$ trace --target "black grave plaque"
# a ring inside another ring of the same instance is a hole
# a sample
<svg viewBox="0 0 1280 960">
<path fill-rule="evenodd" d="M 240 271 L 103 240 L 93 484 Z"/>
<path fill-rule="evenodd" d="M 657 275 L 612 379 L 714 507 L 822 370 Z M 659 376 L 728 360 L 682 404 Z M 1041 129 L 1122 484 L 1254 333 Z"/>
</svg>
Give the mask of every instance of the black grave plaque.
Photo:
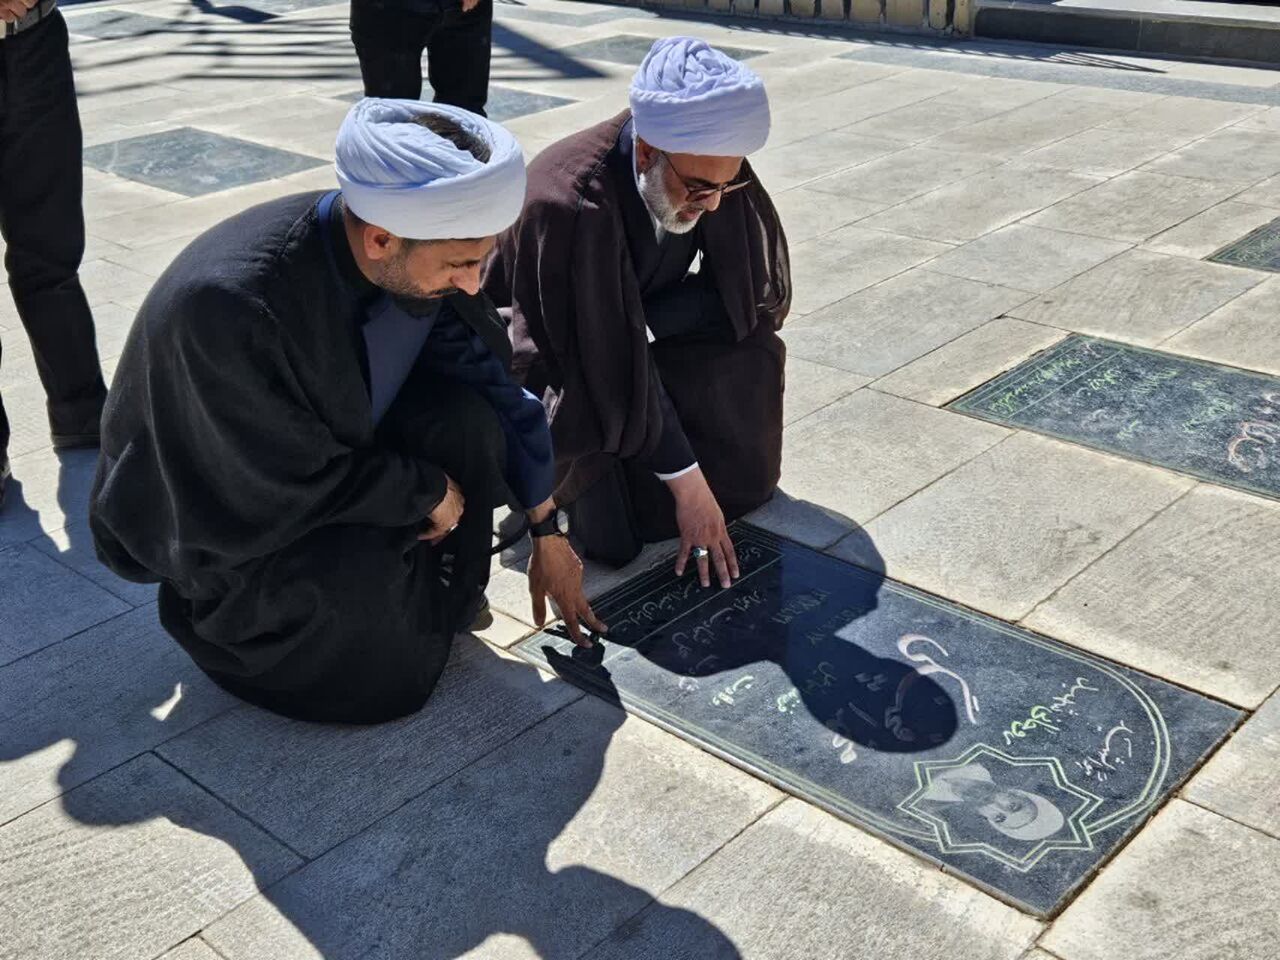
<svg viewBox="0 0 1280 960">
<path fill-rule="evenodd" d="M 1006 425 L 1022 427 L 1265 496 L 1280 498 L 1280 378 L 1081 335 L 1073 335 L 950 404 L 950 408 Z"/>
<path fill-rule="evenodd" d="M 611 630 L 589 650 L 576 649 L 559 631 L 544 631 L 520 643 L 518 652 L 590 690 L 1038 915 L 1050 914 L 1162 801 L 1240 719 L 1233 708 L 885 579 L 873 573 L 740 523 L 732 528 L 743 576 L 731 589 L 701 588 L 691 575 L 678 580 L 665 562 L 602 597 L 594 606 Z"/>
<path fill-rule="evenodd" d="M 1237 266 L 1276 272 L 1280 272 L 1280 217 L 1252 231 L 1206 258 L 1211 261 Z"/>
</svg>

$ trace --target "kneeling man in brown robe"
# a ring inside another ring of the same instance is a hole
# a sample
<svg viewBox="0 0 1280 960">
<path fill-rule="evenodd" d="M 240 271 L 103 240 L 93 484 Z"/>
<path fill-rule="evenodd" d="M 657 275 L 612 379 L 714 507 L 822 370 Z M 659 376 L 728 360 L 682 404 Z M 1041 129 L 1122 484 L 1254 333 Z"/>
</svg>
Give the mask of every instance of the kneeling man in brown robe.
<svg viewBox="0 0 1280 960">
<path fill-rule="evenodd" d="M 678 576 L 692 554 L 703 585 L 709 585 L 711 566 L 724 587 L 737 575 L 737 562 L 725 524 L 769 500 L 780 476 L 785 345 L 776 334 L 790 306 L 791 284 L 786 242 L 774 205 L 744 158 L 766 143 L 770 120 L 763 82 L 753 71 L 699 40 L 679 36 L 656 42 L 632 81 L 630 110 L 550 146 L 529 165 L 529 196 L 520 220 L 500 238 L 485 280 L 486 293 L 510 314 L 516 374 L 547 406 L 557 459 L 556 501 L 567 504 L 574 534 L 591 558 L 621 566 L 635 557 L 644 543 L 679 536 Z"/>
</svg>

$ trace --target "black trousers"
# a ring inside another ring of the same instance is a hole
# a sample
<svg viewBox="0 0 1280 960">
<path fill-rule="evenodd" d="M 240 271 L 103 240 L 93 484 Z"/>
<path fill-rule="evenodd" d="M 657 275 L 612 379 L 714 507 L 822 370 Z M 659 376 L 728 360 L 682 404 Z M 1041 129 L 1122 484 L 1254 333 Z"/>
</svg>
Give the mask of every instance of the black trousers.
<svg viewBox="0 0 1280 960">
<path fill-rule="evenodd" d="M 379 443 L 439 466 L 462 487 L 466 507 L 457 529 L 438 548 L 417 539 L 426 523 L 394 528 L 353 525 L 319 527 L 279 552 L 219 575 L 220 582 L 195 596 L 184 596 L 170 583 L 160 584 L 159 613 L 163 625 L 210 677 L 239 698 L 288 716 L 305 720 L 358 723 L 382 722 L 421 709 L 443 672 L 454 634 L 468 626 L 460 621 L 466 606 L 488 582 L 493 510 L 510 496 L 504 478 L 506 440 L 496 414 L 483 396 L 466 386 L 428 382 L 415 371 L 392 405 L 378 432 Z"/>
<path fill-rule="evenodd" d="M 49 18 L 18 35 L 0 41 L 0 231 L 6 243 L 5 267 L 17 311 L 31 342 L 38 372 L 48 398 L 48 412 L 53 433 L 69 439 L 97 437 L 106 388 L 101 375 L 91 312 L 77 275 L 86 244 L 82 200 L 82 140 L 65 21 L 57 10 Z M 0 454 L 7 448 L 10 433 L 9 422 L 0 403 Z"/>
<path fill-rule="evenodd" d="M 366 96 L 420 100 L 422 92 L 421 58 L 425 49 L 428 56 L 428 78 L 435 93 L 434 102 L 452 104 L 484 116 L 489 82 L 493 9 L 491 0 L 483 0 L 472 10 L 463 14 L 457 0 L 434 5 L 428 0 L 351 0 L 350 27 L 360 65 Z"/>
</svg>

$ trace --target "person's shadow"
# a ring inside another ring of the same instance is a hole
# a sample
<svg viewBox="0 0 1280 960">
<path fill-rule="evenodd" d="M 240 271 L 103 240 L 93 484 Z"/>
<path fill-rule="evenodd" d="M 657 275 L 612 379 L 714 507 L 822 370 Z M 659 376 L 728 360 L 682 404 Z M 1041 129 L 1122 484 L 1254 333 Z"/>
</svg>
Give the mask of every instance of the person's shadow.
<svg viewBox="0 0 1280 960">
<path fill-rule="evenodd" d="M 95 941 L 57 943 L 65 955 L 86 956 L 109 946 L 98 938 L 120 936 L 160 953 L 205 927 L 208 940 L 234 957 L 311 951 L 330 960 L 364 957 L 445 960 L 477 950 L 502 952 L 503 937 L 523 939 L 544 959 L 579 955 L 641 912 L 657 913 L 709 946 L 707 955 L 730 960 L 740 955 L 728 938 L 697 913 L 666 906 L 640 885 L 578 861 L 573 850 L 611 848 L 606 862 L 629 862 L 627 823 L 565 831 L 601 787 L 607 753 L 627 716 L 470 637 L 460 637 L 440 686 L 421 713 L 374 728 L 303 724 L 240 704 L 206 679 L 158 625 L 152 602 L 0 669 L 1 822 L 13 828 L 50 798 L 78 825 L 119 829 L 114 861 L 94 861 L 93 868 L 107 885 L 117 867 L 127 884 L 133 858 L 154 856 L 167 883 L 148 892 L 157 901 L 144 917 L 102 915 L 103 925 L 133 927 L 128 934 L 106 934 L 92 924 L 77 927 Z M 32 851 L 33 896 L 11 904 L 35 954 L 48 951 L 46 904 L 56 901 L 62 916 L 79 911 L 75 898 L 95 894 L 66 879 L 62 848 Z M 62 499 L 70 521 L 82 521 L 84 465 L 72 456 Z M 250 873 L 262 898 L 218 900 L 239 860 Z M 636 856 L 664 876 L 663 858 L 700 859 L 674 835 L 671 850 L 639 850 Z M 155 820 L 220 840 L 236 855 L 188 840 Z M 168 925 L 165 916 L 195 916 L 186 928 Z M 205 916 L 188 901 L 218 903 Z"/>
</svg>

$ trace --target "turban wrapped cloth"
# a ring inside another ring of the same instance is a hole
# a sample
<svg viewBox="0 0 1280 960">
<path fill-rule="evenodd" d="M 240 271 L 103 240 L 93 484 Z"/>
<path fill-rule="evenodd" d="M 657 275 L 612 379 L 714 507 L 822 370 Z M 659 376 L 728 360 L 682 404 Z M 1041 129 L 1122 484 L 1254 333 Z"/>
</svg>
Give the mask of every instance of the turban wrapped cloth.
<svg viewBox="0 0 1280 960">
<path fill-rule="evenodd" d="M 409 100 L 366 98 L 353 105 L 337 136 L 335 170 L 347 207 L 362 219 L 404 238 L 429 240 L 478 238 L 498 234 L 515 222 L 522 209 L 527 181 L 522 150 L 514 135 L 500 125 L 456 106 Z M 416 121 L 424 113 L 446 117 L 487 145 L 491 156 L 484 162 Z"/>
<path fill-rule="evenodd" d="M 634 76 L 630 91 L 630 102 L 637 135 L 651 145 L 666 152 L 714 156 L 737 157 L 749 155 L 765 146 L 770 128 L 769 105 L 763 81 L 753 70 L 697 38 L 672 36 L 655 42 Z"/>
</svg>

